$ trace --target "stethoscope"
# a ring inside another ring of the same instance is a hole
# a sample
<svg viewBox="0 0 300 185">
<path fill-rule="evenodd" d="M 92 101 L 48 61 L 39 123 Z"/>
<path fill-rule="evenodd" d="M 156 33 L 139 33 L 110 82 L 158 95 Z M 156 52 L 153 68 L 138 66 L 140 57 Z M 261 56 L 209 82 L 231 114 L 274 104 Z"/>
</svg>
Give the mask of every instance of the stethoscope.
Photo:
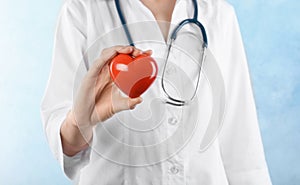
<svg viewBox="0 0 300 185">
<path fill-rule="evenodd" d="M 198 9 L 197 0 L 191 0 L 193 1 L 194 9 L 194 13 L 193 18 L 186 19 L 182 21 L 176 26 L 172 32 L 170 39 L 170 41 L 168 44 L 168 48 L 166 57 L 162 74 L 161 82 L 162 88 L 167 98 L 164 103 L 170 104 L 176 106 L 183 106 L 188 104 L 194 99 L 198 89 L 200 79 L 201 69 L 202 66 L 200 66 L 195 90 L 191 98 L 185 100 L 177 98 L 172 97 L 167 91 L 165 87 L 164 79 L 166 67 L 168 62 L 169 55 L 172 47 L 173 42 L 175 41 L 178 33 L 185 25 L 190 24 L 195 24 L 200 30 L 202 35 L 203 41 L 202 47 L 203 51 L 203 53 L 201 57 L 201 65 L 202 65 L 205 59 L 206 54 L 206 50 L 208 46 L 208 44 L 206 32 L 204 27 L 198 20 Z M 123 27 L 125 33 L 129 44 L 134 47 L 134 43 L 131 35 L 127 26 L 127 24 L 124 16 L 120 7 L 120 5 L 119 0 L 115 0 L 116 9 Z"/>
</svg>

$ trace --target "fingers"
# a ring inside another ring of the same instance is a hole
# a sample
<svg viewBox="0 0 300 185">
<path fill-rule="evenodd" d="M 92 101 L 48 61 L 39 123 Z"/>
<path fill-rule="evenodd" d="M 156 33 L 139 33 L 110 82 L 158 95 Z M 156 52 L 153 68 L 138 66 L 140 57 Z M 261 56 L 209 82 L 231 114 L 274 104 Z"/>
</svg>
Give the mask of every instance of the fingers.
<svg viewBox="0 0 300 185">
<path fill-rule="evenodd" d="M 152 53 L 152 50 L 147 50 L 142 53 L 146 54 L 150 56 L 151 54 L 152 56 L 153 51 Z"/>
<path fill-rule="evenodd" d="M 143 54 L 143 51 L 139 49 L 135 48 L 134 49 L 132 53 L 132 56 L 135 57 L 139 56 L 139 55 Z"/>
<path fill-rule="evenodd" d="M 139 49 L 135 48 L 134 49 L 133 53 L 132 51 L 132 56 L 136 57 L 143 54 L 150 55 L 148 56 L 152 55 L 152 50 L 149 50 L 143 51 Z"/>
<path fill-rule="evenodd" d="M 136 57 L 142 54 L 152 55 L 152 50 L 148 50 L 144 51 L 135 47 L 131 46 L 125 46 L 125 48 L 123 48 L 117 51 L 117 53 L 127 54 L 131 54 L 132 56 Z"/>
<path fill-rule="evenodd" d="M 137 49 L 132 46 L 122 46 L 122 48 L 121 48 L 116 51 L 117 53 L 116 54 L 120 53 L 125 54 L 129 54 L 133 52 L 135 51 L 133 50 Z"/>
<path fill-rule="evenodd" d="M 95 61 L 93 65 L 89 71 L 90 75 L 94 76 L 94 77 L 98 75 L 99 72 L 106 63 L 108 62 L 119 53 L 128 54 L 132 53 L 133 51 L 133 47 L 131 46 L 116 46 L 108 48 L 102 50 L 100 57 Z"/>
<path fill-rule="evenodd" d="M 99 59 L 96 60 L 92 67 L 89 71 L 90 72 L 92 76 L 97 76 L 102 67 L 110 61 L 118 54 L 120 53 L 125 54 L 130 54 L 134 57 L 136 57 L 142 54 L 152 55 L 152 51 L 151 50 L 143 51 L 132 46 L 115 46 L 113 47 L 107 48 L 103 50 L 99 58 Z"/>
</svg>

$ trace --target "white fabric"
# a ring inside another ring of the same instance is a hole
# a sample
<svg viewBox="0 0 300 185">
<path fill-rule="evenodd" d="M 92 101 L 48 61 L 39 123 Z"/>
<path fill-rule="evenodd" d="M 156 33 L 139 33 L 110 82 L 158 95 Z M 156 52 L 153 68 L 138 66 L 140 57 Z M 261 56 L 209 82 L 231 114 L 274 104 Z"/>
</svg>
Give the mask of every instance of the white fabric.
<svg viewBox="0 0 300 185">
<path fill-rule="evenodd" d="M 73 93 L 76 93 L 76 86 L 82 76 L 78 75 L 78 70 L 85 71 L 84 66 L 80 63 L 85 51 L 101 36 L 121 25 L 114 4 L 114 0 L 71 0 L 65 2 L 61 10 L 56 31 L 52 67 L 46 90 L 41 105 L 41 114 L 45 131 L 50 147 L 65 173 L 75 184 L 90 185 L 122 185 L 158 185 L 162 184 L 179 185 L 185 184 L 192 185 L 271 185 L 265 158 L 258 123 L 247 63 L 237 19 L 233 7 L 223 0 L 199 0 L 199 20 L 205 26 L 208 36 L 209 48 L 216 58 L 225 83 L 226 99 L 226 111 L 222 129 L 219 136 L 207 151 L 202 153 L 197 150 L 200 143 L 198 139 L 203 131 L 201 127 L 197 128 L 191 140 L 183 150 L 167 160 L 154 165 L 142 167 L 131 167 L 117 164 L 101 157 L 91 148 L 81 152 L 70 158 L 63 154 L 60 139 L 60 127 L 67 113 L 71 109 L 73 100 Z M 138 0 L 121 1 L 123 11 L 128 24 L 142 21 L 156 21 L 150 11 Z M 207 107 L 205 109 L 200 107 L 197 120 L 204 122 L 209 119 L 212 103 L 208 85 L 201 80 L 199 101 Z M 177 0 L 172 17 L 172 24 L 176 24 L 182 20 L 193 16 L 193 8 L 191 0 Z M 170 107 L 164 116 L 165 123 L 158 133 L 162 138 L 173 132 L 175 126 L 167 123 L 169 119 L 179 115 Z M 160 56 L 161 49 L 150 44 L 143 47 L 154 50 L 153 56 Z M 101 48 L 111 46 L 118 42 L 126 44 L 126 40 L 103 42 Z M 153 29 L 153 36 L 160 42 L 164 42 L 162 34 L 154 34 L 159 32 L 158 27 Z M 115 125 L 114 121 L 119 117 L 115 116 L 102 124 L 109 125 Z M 117 149 L 111 146 L 106 148 L 108 152 L 114 153 Z M 143 114 L 143 105 L 137 107 L 137 113 Z M 134 40 L 141 36 L 132 29 Z M 119 114 L 126 116 L 126 111 Z M 98 128 L 95 134 L 99 136 Z M 120 137 L 126 137 L 125 133 Z"/>
</svg>

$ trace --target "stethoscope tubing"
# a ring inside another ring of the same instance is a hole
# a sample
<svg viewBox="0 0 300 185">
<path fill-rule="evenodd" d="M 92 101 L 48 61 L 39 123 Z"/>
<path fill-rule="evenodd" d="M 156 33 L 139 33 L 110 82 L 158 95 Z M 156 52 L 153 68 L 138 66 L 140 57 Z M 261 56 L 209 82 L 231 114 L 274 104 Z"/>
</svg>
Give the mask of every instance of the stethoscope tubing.
<svg viewBox="0 0 300 185">
<path fill-rule="evenodd" d="M 131 46 L 134 46 L 134 43 L 128 28 L 127 25 L 125 18 L 121 9 L 119 0 L 115 0 L 115 4 L 119 18 L 121 22 L 127 38 L 128 42 Z"/>
</svg>

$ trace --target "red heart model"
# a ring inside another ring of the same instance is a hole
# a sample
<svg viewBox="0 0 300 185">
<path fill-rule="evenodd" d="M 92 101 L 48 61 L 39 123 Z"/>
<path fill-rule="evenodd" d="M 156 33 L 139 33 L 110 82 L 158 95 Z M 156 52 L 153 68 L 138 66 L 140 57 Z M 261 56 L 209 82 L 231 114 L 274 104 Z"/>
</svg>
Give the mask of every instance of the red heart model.
<svg viewBox="0 0 300 185">
<path fill-rule="evenodd" d="M 158 70 L 157 64 L 153 58 L 148 55 L 143 54 L 135 58 L 129 55 L 125 54 L 119 54 L 113 58 L 110 64 L 110 75 L 114 82 L 122 92 L 123 92 L 131 98 L 135 98 L 140 96 L 142 94 L 147 90 L 156 78 Z"/>
</svg>

